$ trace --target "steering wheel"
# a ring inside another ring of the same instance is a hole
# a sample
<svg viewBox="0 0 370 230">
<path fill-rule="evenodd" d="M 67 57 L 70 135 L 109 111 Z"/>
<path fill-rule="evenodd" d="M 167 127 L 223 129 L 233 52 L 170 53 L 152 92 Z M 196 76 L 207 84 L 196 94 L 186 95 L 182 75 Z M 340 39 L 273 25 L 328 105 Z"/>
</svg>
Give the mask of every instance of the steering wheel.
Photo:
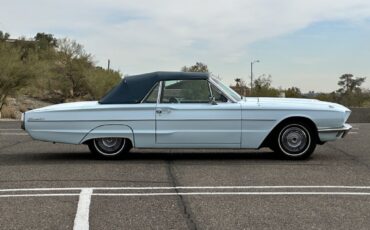
<svg viewBox="0 0 370 230">
<path fill-rule="evenodd" d="M 169 103 L 179 103 L 178 99 L 174 98 L 176 97 L 172 97 L 170 98 L 169 99 Z"/>
</svg>

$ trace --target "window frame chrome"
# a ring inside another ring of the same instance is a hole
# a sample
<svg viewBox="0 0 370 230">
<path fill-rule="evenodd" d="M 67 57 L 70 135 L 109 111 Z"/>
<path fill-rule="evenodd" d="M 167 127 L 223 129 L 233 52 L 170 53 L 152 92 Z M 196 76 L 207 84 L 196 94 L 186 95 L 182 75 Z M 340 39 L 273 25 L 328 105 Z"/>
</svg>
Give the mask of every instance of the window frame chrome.
<svg viewBox="0 0 370 230">
<path fill-rule="evenodd" d="M 140 103 L 145 103 L 147 102 L 145 102 L 150 95 L 157 86 L 158 84 L 159 86 L 159 82 L 156 83 L 152 86 L 154 87 L 152 87 L 141 101 Z M 158 101 L 158 94 L 157 95 L 157 103 Z M 155 104 L 153 103 L 147 103 L 149 104 Z M 159 88 L 159 91 L 158 92 L 161 90 Z"/>
<path fill-rule="evenodd" d="M 235 103 L 237 103 L 237 101 L 221 88 L 213 81 L 212 77 L 207 78 L 209 79 L 204 79 L 208 82 L 208 86 L 210 93 L 211 96 L 213 96 L 211 85 L 213 86 L 221 92 L 228 100 L 228 102 Z M 161 104 L 161 96 L 163 92 L 164 88 L 164 80 L 157 82 L 149 91 L 141 102 L 141 103 L 145 103 L 145 101 L 156 87 L 159 86 L 159 90 L 158 91 L 156 104 Z M 186 80 L 188 79 L 184 79 L 182 80 Z M 195 79 L 191 79 L 189 80 L 193 80 Z M 203 80 L 203 79 L 199 79 L 199 80 Z M 170 81 L 169 79 L 168 81 Z M 151 102 L 150 104 L 152 104 Z"/>
<path fill-rule="evenodd" d="M 160 101 L 163 89 L 163 81 L 160 81 L 159 84 L 159 88 L 157 98 L 157 104 L 160 104 Z"/>
</svg>

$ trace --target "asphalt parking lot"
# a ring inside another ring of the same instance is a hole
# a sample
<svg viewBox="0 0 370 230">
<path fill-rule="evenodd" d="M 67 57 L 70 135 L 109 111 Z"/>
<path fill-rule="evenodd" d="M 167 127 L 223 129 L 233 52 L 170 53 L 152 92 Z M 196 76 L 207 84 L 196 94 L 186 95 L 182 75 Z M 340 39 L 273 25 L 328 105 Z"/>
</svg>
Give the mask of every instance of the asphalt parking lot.
<svg viewBox="0 0 370 230">
<path fill-rule="evenodd" d="M 370 229 L 370 124 L 353 124 L 354 128 L 345 139 L 317 147 L 316 152 L 308 161 L 289 161 L 278 159 L 268 148 L 257 151 L 222 150 L 135 150 L 122 160 L 98 160 L 91 155 L 86 146 L 79 146 L 47 143 L 34 141 L 21 130 L 19 122 L 0 122 L 0 229 L 88 229 L 169 229 L 365 229 Z"/>
</svg>

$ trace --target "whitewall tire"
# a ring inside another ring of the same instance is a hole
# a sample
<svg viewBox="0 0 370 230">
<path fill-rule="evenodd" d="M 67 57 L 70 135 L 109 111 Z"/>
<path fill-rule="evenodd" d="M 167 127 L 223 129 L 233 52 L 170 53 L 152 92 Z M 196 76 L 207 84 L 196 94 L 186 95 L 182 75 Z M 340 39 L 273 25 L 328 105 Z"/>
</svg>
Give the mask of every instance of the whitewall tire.
<svg viewBox="0 0 370 230">
<path fill-rule="evenodd" d="M 274 138 L 274 143 L 273 147 L 274 151 L 278 153 L 284 157 L 290 159 L 305 159 L 309 157 L 314 151 L 316 147 L 316 140 L 315 136 L 314 131 L 310 126 L 302 122 L 294 122 L 282 125 L 281 125 L 276 134 Z"/>
<path fill-rule="evenodd" d="M 108 138 L 97 138 L 89 141 L 88 145 L 91 152 L 96 155 L 105 158 L 116 158 L 128 152 L 131 148 L 131 143 L 129 139 L 123 138 L 110 137 Z"/>
</svg>

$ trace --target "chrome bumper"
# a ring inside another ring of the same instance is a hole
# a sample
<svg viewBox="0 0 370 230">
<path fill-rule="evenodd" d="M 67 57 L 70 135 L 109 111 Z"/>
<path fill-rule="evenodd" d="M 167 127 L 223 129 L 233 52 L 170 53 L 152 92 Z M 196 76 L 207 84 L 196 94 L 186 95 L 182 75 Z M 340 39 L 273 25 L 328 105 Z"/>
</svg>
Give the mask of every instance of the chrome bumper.
<svg viewBox="0 0 370 230">
<path fill-rule="evenodd" d="M 352 126 L 348 124 L 344 124 L 343 127 L 338 128 L 334 128 L 320 129 L 318 131 L 319 134 L 324 133 L 337 133 L 336 136 L 338 138 L 344 138 L 352 128 Z"/>
</svg>

